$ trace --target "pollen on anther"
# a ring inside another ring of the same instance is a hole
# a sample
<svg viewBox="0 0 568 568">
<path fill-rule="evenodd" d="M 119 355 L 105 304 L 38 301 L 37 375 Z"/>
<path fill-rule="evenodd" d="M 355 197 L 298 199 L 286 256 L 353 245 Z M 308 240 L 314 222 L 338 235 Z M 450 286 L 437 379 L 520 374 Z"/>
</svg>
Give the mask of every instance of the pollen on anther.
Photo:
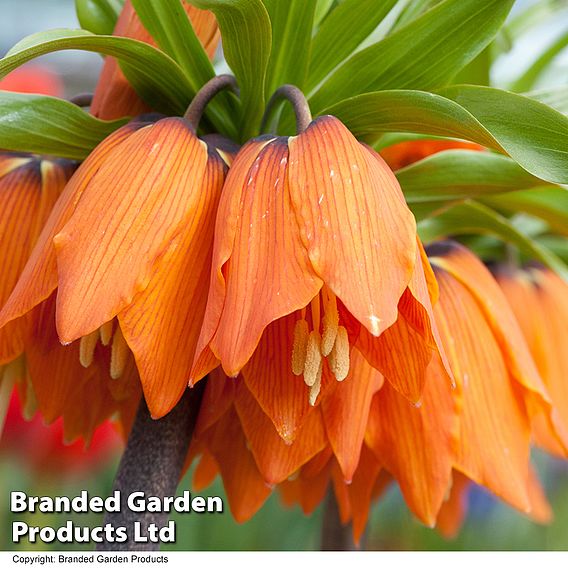
<svg viewBox="0 0 568 568">
<path fill-rule="evenodd" d="M 337 381 L 343 381 L 348 375 L 350 364 L 349 341 L 347 331 L 345 327 L 339 325 L 336 341 L 328 360 L 331 370 Z"/>
<path fill-rule="evenodd" d="M 81 338 L 80 343 L 79 359 L 82 366 L 86 368 L 90 367 L 93 361 L 95 349 L 99 338 L 99 331 L 98 329 L 93 332 Z"/>
<path fill-rule="evenodd" d="M 318 368 L 314 384 L 310 387 L 309 398 L 309 403 L 311 406 L 315 406 L 316 401 L 321 389 L 321 385 L 323 372 L 323 359 L 322 359 Z"/>
<path fill-rule="evenodd" d="M 324 307 L 325 311 L 323 319 L 323 330 L 321 348 L 322 355 L 326 357 L 330 354 L 335 343 L 339 324 L 339 317 L 335 295 L 330 294 L 329 295 L 325 302 Z"/>
<path fill-rule="evenodd" d="M 117 379 L 121 377 L 124 371 L 129 353 L 129 349 L 125 339 L 119 326 L 117 328 L 114 334 L 112 343 L 111 352 L 110 373 L 111 379 Z"/>
<path fill-rule="evenodd" d="M 294 337 L 292 355 L 292 371 L 295 375 L 299 376 L 303 374 L 306 360 L 309 332 L 308 324 L 305 319 L 301 319 L 296 322 L 294 330 Z"/>
<path fill-rule="evenodd" d="M 321 346 L 321 337 L 318 331 L 314 330 L 309 334 L 304 371 L 304 380 L 306 385 L 311 387 L 315 384 L 320 367 L 322 363 Z"/>
</svg>

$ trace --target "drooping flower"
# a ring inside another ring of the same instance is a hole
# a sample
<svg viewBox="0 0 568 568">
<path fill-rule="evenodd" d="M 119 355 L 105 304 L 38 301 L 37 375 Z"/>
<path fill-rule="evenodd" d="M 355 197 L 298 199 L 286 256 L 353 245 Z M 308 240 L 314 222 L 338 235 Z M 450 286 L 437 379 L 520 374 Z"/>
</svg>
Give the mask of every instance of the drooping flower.
<svg viewBox="0 0 568 568">
<path fill-rule="evenodd" d="M 22 93 L 40 94 L 54 96 L 63 96 L 64 88 L 62 81 L 59 76 L 48 69 L 39 65 L 29 64 L 18 68 L 13 71 L 0 80 L 0 90 L 4 90 Z"/>
<path fill-rule="evenodd" d="M 526 340 L 539 372 L 549 392 L 557 417 L 563 431 L 568 433 L 568 356 L 565 346 L 565 339 L 568 329 L 568 284 L 550 270 L 543 267 L 535 266 L 515 270 L 507 266 L 497 266 L 494 270 L 495 276 L 509 302 Z M 550 423 L 539 418 L 535 430 L 536 443 L 548 451 L 560 457 L 567 457 L 566 449 L 559 443 L 554 431 L 550 427 Z"/>
<path fill-rule="evenodd" d="M 99 364 L 96 355 L 102 346 L 112 343 L 109 365 L 111 378 L 119 378 L 127 371 L 130 349 L 134 354 L 147 401 L 153 415 L 159 418 L 173 407 L 187 386 L 187 377 L 205 306 L 216 208 L 227 165 L 214 148 L 198 138 L 189 122 L 181 118 L 165 118 L 156 122 L 134 121 L 114 133 L 97 147 L 71 179 L 48 221 L 16 287 L 0 314 L 0 326 L 23 316 L 57 292 L 56 326 L 60 341 L 66 344 L 77 341 L 78 359 L 85 368 Z M 55 335 L 55 328 L 42 333 Z"/>
<path fill-rule="evenodd" d="M 127 116 L 136 116 L 149 110 L 148 105 L 143 101 L 139 97 L 124 75 L 117 60 L 112 57 L 107 57 L 103 66 L 98 83 L 93 96 L 91 111 L 94 115 L 102 119 L 110 120 Z M 191 21 L 195 32 L 203 45 L 210 58 L 213 56 L 220 38 L 217 22 L 212 12 L 201 10 L 184 1 L 183 6 Z M 126 0 L 125 4 L 117 21 L 113 35 L 135 39 L 156 46 L 155 42 L 138 17 L 130 0 Z"/>
<path fill-rule="evenodd" d="M 413 400 L 420 399 L 425 369 L 433 356 L 443 358 L 432 319 L 429 286 L 435 296 L 435 281 L 417 238 L 414 218 L 408 209 L 394 175 L 375 152 L 358 142 L 338 119 L 327 115 L 314 120 L 304 132 L 292 138 L 266 136 L 250 141 L 235 158 L 225 184 L 217 218 L 211 281 L 207 308 L 192 374 L 193 383 L 220 364 L 227 375 L 236 376 L 241 370 L 261 406 L 269 413 L 281 435 L 290 442 L 304 417 L 307 406 L 289 404 L 301 386 L 300 375 L 310 388 L 310 401 L 313 405 L 331 382 L 344 380 L 350 369 L 350 352 L 353 346 L 400 391 Z M 394 357 L 395 351 L 404 352 L 406 357 Z"/>
</svg>

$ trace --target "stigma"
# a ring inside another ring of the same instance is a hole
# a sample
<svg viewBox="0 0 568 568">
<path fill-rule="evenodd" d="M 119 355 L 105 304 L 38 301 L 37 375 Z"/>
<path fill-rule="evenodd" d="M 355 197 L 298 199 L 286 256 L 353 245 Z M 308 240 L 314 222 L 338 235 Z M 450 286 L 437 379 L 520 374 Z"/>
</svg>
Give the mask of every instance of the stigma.
<svg viewBox="0 0 568 568">
<path fill-rule="evenodd" d="M 307 308 L 302 309 L 300 319 L 295 323 L 292 357 L 292 370 L 295 375 L 304 377 L 304 381 L 309 388 L 309 402 L 313 407 L 320 392 L 323 372 L 324 359 L 326 359 L 330 370 L 337 381 L 343 381 L 348 375 L 350 364 L 350 349 L 347 329 L 339 324 L 339 315 L 336 296 L 325 286 L 321 291 L 312 301 L 309 306 L 311 314 L 312 330 L 306 319 Z"/>
</svg>

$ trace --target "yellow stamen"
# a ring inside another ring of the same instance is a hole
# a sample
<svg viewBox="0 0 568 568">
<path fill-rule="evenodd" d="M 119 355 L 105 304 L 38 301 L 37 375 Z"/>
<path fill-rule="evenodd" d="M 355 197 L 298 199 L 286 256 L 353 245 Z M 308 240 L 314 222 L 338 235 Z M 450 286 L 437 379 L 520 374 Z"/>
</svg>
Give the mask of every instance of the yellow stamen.
<svg viewBox="0 0 568 568">
<path fill-rule="evenodd" d="M 304 372 L 304 380 L 307 386 L 311 386 L 315 384 L 319 370 L 322 364 L 321 347 L 321 337 L 318 331 L 314 331 L 309 334 Z"/>
<path fill-rule="evenodd" d="M 294 338 L 292 356 L 292 372 L 298 376 L 303 374 L 306 360 L 309 332 L 307 320 L 301 319 L 296 322 L 294 330 Z"/>
<path fill-rule="evenodd" d="M 311 406 L 315 406 L 316 401 L 321 389 L 321 385 L 323 370 L 323 359 L 322 359 L 318 368 L 315 381 L 310 389 L 309 398 L 309 403 Z"/>
<path fill-rule="evenodd" d="M 349 342 L 347 331 L 345 327 L 339 326 L 335 343 L 329 358 L 329 362 L 330 368 L 337 381 L 343 381 L 348 375 L 350 365 Z"/>
<path fill-rule="evenodd" d="M 129 353 L 129 349 L 119 325 L 114 333 L 111 350 L 110 375 L 112 379 L 117 379 L 121 377 L 124 371 Z"/>
<path fill-rule="evenodd" d="M 337 303 L 335 295 L 326 290 L 324 294 L 324 309 L 322 342 L 321 347 L 322 355 L 325 357 L 329 356 L 335 343 L 339 324 L 339 315 L 337 307 Z"/>
<path fill-rule="evenodd" d="M 102 345 L 106 346 L 109 345 L 112 338 L 113 330 L 113 320 L 110 320 L 101 326 L 99 330 L 100 334 L 100 338 Z"/>
<path fill-rule="evenodd" d="M 99 331 L 98 329 L 88 335 L 81 338 L 80 343 L 80 351 L 79 356 L 80 362 L 83 367 L 87 368 L 93 363 L 95 349 L 99 338 Z"/>
</svg>

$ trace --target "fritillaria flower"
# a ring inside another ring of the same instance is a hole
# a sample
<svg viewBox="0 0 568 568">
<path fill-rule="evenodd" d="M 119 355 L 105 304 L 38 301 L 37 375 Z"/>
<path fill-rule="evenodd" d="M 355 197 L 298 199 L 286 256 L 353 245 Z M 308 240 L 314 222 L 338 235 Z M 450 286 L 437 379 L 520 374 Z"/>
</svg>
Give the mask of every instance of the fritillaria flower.
<svg viewBox="0 0 568 568">
<path fill-rule="evenodd" d="M 433 356 L 443 358 L 432 319 L 429 287 L 436 289 L 435 281 L 416 236 L 415 222 L 392 172 L 375 152 L 358 142 L 339 120 L 328 115 L 312 121 L 304 131 L 292 138 L 267 136 L 252 140 L 245 145 L 234 160 L 223 189 L 215 231 L 212 272 L 207 308 L 192 372 L 193 383 L 220 364 L 229 377 L 241 373 L 263 409 L 268 413 L 282 437 L 290 442 L 305 417 L 309 406 L 297 403 L 302 377 L 309 389 L 309 401 L 313 406 L 328 385 L 348 377 L 352 348 L 356 349 L 400 391 L 414 401 L 420 399 L 425 369 Z"/>
<path fill-rule="evenodd" d="M 110 120 L 127 116 L 136 116 L 149 110 L 148 105 L 140 99 L 124 75 L 117 60 L 112 57 L 107 57 L 103 66 L 97 86 L 94 93 L 91 108 L 91 113 L 102 119 Z M 201 10 L 196 8 L 187 2 L 182 2 L 183 6 L 190 19 L 197 37 L 199 38 L 210 58 L 213 56 L 220 38 L 217 22 L 212 12 Z M 117 21 L 113 35 L 135 39 L 155 46 L 155 42 L 140 20 L 135 11 L 130 0 L 126 0 L 125 4 Z"/>
<path fill-rule="evenodd" d="M 184 391 L 207 295 L 207 277 L 210 265 L 213 228 L 217 204 L 227 165 L 214 148 L 197 138 L 190 123 L 182 118 L 166 118 L 155 122 L 137 120 L 116 131 L 96 148 L 69 182 L 49 219 L 15 289 L 0 314 L 0 325 L 21 318 L 56 292 L 56 325 L 59 338 L 64 345 L 77 341 L 80 361 L 85 368 L 100 364 L 96 354 L 101 346 L 111 344 L 110 376 L 117 380 L 127 369 L 131 349 L 134 354 L 148 404 L 154 416 L 160 417 L 171 409 Z"/>
<path fill-rule="evenodd" d="M 494 269 L 495 276 L 509 302 L 523 333 L 540 374 L 550 394 L 557 416 L 557 420 L 564 432 L 568 432 L 568 358 L 564 342 L 568 328 L 568 284 L 550 270 L 539 266 L 531 266 L 524 269 L 516 269 L 500 265 Z M 539 419 L 534 430 L 536 443 L 557 456 L 566 457 L 566 449 L 559 443 L 554 431 L 546 421 Z"/>
</svg>

